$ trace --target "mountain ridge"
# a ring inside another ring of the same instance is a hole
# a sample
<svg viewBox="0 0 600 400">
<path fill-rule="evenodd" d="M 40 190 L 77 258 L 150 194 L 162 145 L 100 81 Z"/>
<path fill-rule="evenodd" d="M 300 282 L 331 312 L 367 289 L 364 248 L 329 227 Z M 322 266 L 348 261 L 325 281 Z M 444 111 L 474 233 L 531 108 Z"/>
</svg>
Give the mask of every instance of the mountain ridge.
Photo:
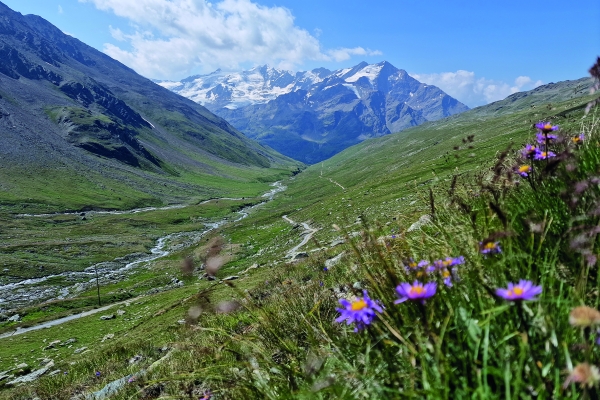
<svg viewBox="0 0 600 400">
<path fill-rule="evenodd" d="M 466 106 L 434 86 L 421 83 L 402 70 L 385 61 L 375 64 L 369 64 L 363 61 L 353 67 L 332 71 L 323 68 L 294 73 L 265 66 L 260 66 L 237 73 L 227 73 L 216 71 L 210 74 L 193 76 L 178 82 L 158 82 L 163 86 L 204 105 L 248 136 L 290 157 L 309 164 L 321 161 L 352 145 L 368 138 L 377 137 L 468 110 Z"/>
<path fill-rule="evenodd" d="M 191 193 L 210 197 L 224 192 L 214 189 L 228 184 L 199 177 L 212 176 L 239 182 L 284 170 L 297 168 L 298 164 L 247 138 L 227 122 L 200 105 L 167 90 L 136 73 L 130 68 L 61 31 L 43 18 L 32 15 L 23 16 L 0 2 L 0 131 L 4 140 L 0 150 L 0 168 L 4 171 L 0 180 L 0 201 L 18 202 L 32 197 L 33 181 L 43 179 L 34 173 L 30 182 L 12 181 L 12 177 L 37 168 L 47 172 L 46 180 L 63 181 L 69 176 L 86 176 L 91 181 L 61 188 L 76 197 L 92 187 L 116 207 L 128 207 L 145 199 L 150 202 L 177 201 Z M 56 193 L 42 196 L 39 190 L 33 190 L 39 202 L 56 201 Z M 123 191 L 138 200 L 122 200 L 117 191 Z M 63 204 L 71 208 L 75 204 Z"/>
</svg>

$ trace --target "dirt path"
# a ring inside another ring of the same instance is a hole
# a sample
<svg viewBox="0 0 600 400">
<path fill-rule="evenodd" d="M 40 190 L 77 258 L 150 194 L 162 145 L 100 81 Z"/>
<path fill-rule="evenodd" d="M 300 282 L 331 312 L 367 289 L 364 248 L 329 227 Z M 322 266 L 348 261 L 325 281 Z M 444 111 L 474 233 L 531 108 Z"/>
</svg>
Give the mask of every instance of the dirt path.
<svg viewBox="0 0 600 400">
<path fill-rule="evenodd" d="M 287 256 L 288 258 L 292 259 L 298 254 L 298 250 L 308 242 L 318 230 L 318 229 L 310 227 L 307 223 L 304 222 L 299 224 L 292 220 L 286 215 L 281 217 L 287 222 L 293 225 L 300 225 L 306 230 L 300 234 L 304 236 L 302 241 L 297 245 L 288 251 Z"/>
</svg>

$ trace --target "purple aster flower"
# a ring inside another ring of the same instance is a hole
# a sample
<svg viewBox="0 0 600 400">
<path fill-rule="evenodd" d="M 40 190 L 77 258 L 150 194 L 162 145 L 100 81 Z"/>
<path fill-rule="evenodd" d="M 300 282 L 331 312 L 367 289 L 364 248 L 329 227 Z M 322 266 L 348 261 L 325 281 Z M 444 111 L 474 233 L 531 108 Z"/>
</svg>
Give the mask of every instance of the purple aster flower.
<svg viewBox="0 0 600 400">
<path fill-rule="evenodd" d="M 101 375 L 102 374 L 98 371 L 96 371 L 95 375 L 96 377 L 100 377 Z"/>
<path fill-rule="evenodd" d="M 545 122 L 540 122 L 535 125 L 536 128 L 542 133 L 547 133 L 558 130 L 559 129 L 558 125 L 554 126 L 549 122 L 547 122 L 543 121 Z"/>
<path fill-rule="evenodd" d="M 452 270 L 444 269 L 441 272 L 444 284 L 448 287 L 452 287 L 453 285 L 453 280 L 458 280 L 457 271 L 456 267 L 451 269 Z"/>
<path fill-rule="evenodd" d="M 409 273 L 417 271 L 417 276 L 421 276 L 425 273 L 422 269 L 426 269 L 426 272 L 429 272 L 429 261 L 425 260 L 422 260 L 417 263 L 414 259 L 410 258 L 405 264 L 405 268 L 408 274 Z"/>
<path fill-rule="evenodd" d="M 376 315 L 375 311 L 382 313 L 383 311 L 379 301 L 370 299 L 365 289 L 363 292 L 364 298 L 359 297 L 351 302 L 345 299 L 340 299 L 339 302 L 344 308 L 337 308 L 336 310 L 341 314 L 335 321 L 340 323 L 346 320 L 347 325 L 355 323 L 355 327 L 354 332 L 357 332 L 363 329 L 372 322 Z"/>
<path fill-rule="evenodd" d="M 325 266 L 323 269 L 324 272 L 327 272 L 328 270 L 327 266 L 326 268 Z"/>
<path fill-rule="evenodd" d="M 396 291 L 400 298 L 393 303 L 397 304 L 401 303 L 407 300 L 420 300 L 424 304 L 426 299 L 432 297 L 436 292 L 437 287 L 436 283 L 432 282 L 424 284 L 420 283 L 419 281 L 415 280 L 413 284 L 407 283 L 402 283 L 396 287 Z"/>
<path fill-rule="evenodd" d="M 537 133 L 536 135 L 536 139 L 539 144 L 545 144 L 547 138 L 548 143 L 552 143 L 558 139 L 558 136 L 555 134 L 551 134 Z"/>
<path fill-rule="evenodd" d="M 464 264 L 464 256 L 460 256 L 455 258 L 452 257 L 448 257 L 444 259 L 436 260 L 432 263 L 436 270 L 437 269 L 440 270 L 449 268 L 457 265 Z"/>
<path fill-rule="evenodd" d="M 493 242 L 489 241 L 487 242 L 481 242 L 479 243 L 480 247 L 480 253 L 485 254 L 495 254 L 500 253 L 502 252 L 498 242 Z"/>
<path fill-rule="evenodd" d="M 210 390 L 204 392 L 202 397 L 199 398 L 199 400 L 208 400 L 212 399 L 212 394 Z"/>
<path fill-rule="evenodd" d="M 524 280 L 520 280 L 518 284 L 508 283 L 508 289 L 499 288 L 496 290 L 496 294 L 506 300 L 512 301 L 529 300 L 537 300 L 536 296 L 542 292 L 542 286 L 534 286 L 531 281 Z"/>
<path fill-rule="evenodd" d="M 575 144 L 579 144 L 584 141 L 585 137 L 584 133 L 582 133 L 577 136 L 572 138 L 572 140 Z"/>
<path fill-rule="evenodd" d="M 555 157 L 556 155 L 554 152 L 550 151 L 539 151 L 533 156 L 534 160 L 543 160 L 549 158 Z"/>
<path fill-rule="evenodd" d="M 537 147 L 529 144 L 527 144 L 525 148 L 521 150 L 521 153 L 522 157 L 530 159 L 535 157 L 537 153 L 541 152 L 540 151 Z"/>
<path fill-rule="evenodd" d="M 531 166 L 527 165 L 523 165 L 517 168 L 516 167 L 516 171 L 520 176 L 524 177 L 528 177 L 529 173 L 531 173 Z"/>
</svg>

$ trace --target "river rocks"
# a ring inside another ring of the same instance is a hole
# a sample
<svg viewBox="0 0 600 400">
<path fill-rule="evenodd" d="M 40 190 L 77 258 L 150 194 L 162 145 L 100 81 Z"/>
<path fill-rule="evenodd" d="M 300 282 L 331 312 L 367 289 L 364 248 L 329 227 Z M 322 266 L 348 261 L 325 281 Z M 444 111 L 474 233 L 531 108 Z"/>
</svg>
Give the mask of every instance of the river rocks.
<svg viewBox="0 0 600 400">
<path fill-rule="evenodd" d="M 44 349 L 44 350 L 48 350 L 57 347 L 55 346 L 61 343 L 61 340 L 57 340 L 50 342 Z"/>
<path fill-rule="evenodd" d="M 335 240 L 330 243 L 329 247 L 332 248 L 345 243 L 345 240 L 341 239 L 337 239 L 339 240 Z"/>
<path fill-rule="evenodd" d="M 51 361 L 43 367 L 37 370 L 17 378 L 11 381 L 6 384 L 8 386 L 14 386 L 35 381 L 53 367 L 55 362 Z"/>
<path fill-rule="evenodd" d="M 8 322 L 18 322 L 22 319 L 21 318 L 19 314 L 15 314 L 7 319 Z"/>
<path fill-rule="evenodd" d="M 325 263 L 324 263 L 326 268 L 330 268 L 338 264 L 345 253 L 343 252 L 336 256 L 325 261 Z"/>
<path fill-rule="evenodd" d="M 101 343 L 102 343 L 113 338 L 114 338 L 115 335 L 113 334 L 108 334 L 106 335 L 105 335 L 101 341 Z"/>
<path fill-rule="evenodd" d="M 79 354 L 84 352 L 89 349 L 87 348 L 89 347 L 83 347 L 76 349 L 73 354 Z"/>
<path fill-rule="evenodd" d="M 67 340 L 60 345 L 63 346 L 67 346 L 72 344 L 78 341 L 76 340 L 78 339 L 72 338 L 71 338 Z"/>
<path fill-rule="evenodd" d="M 229 281 L 239 279 L 239 276 L 237 276 L 233 275 L 235 276 L 230 276 L 223 279 L 223 281 Z"/>
<path fill-rule="evenodd" d="M 109 320 L 114 319 L 116 318 L 115 314 L 112 314 L 108 315 L 104 315 L 100 317 L 100 320 Z"/>
<path fill-rule="evenodd" d="M 144 357 L 141 355 L 138 354 L 129 359 L 129 364 L 135 364 L 141 361 Z"/>
<path fill-rule="evenodd" d="M 125 310 L 119 309 L 117 311 L 117 315 L 120 316 L 124 315 L 126 313 Z"/>
<path fill-rule="evenodd" d="M 412 232 L 421 229 L 422 227 L 431 223 L 431 219 L 430 215 L 426 214 L 419 218 L 419 220 L 412 224 L 407 230 L 407 232 Z"/>
</svg>

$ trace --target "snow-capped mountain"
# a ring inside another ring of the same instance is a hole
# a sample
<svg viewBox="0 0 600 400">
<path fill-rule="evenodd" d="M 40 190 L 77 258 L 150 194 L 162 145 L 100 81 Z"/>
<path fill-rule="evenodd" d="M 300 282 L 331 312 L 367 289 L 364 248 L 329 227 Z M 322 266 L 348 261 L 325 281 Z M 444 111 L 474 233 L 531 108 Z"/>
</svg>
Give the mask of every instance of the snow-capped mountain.
<svg viewBox="0 0 600 400">
<path fill-rule="evenodd" d="M 289 71 L 276 69 L 266 65 L 239 72 L 225 72 L 218 70 L 209 74 L 191 76 L 179 82 L 167 81 L 154 81 L 162 86 L 194 101 L 212 110 L 216 110 L 222 108 L 235 109 L 251 105 L 265 103 L 283 94 L 302 89 L 307 89 L 312 85 L 318 83 L 331 74 L 329 70 L 323 68 L 310 71 L 296 73 Z"/>
<path fill-rule="evenodd" d="M 351 68 L 332 71 L 323 68 L 305 72 L 294 73 L 263 66 L 247 71 L 226 74 L 219 71 L 211 74 L 194 76 L 178 82 L 159 82 L 164 86 L 203 105 L 225 119 L 248 136 L 275 149 L 285 155 L 307 163 L 315 163 L 327 158 L 348 147 L 368 138 L 381 136 L 429 121 L 440 119 L 467 110 L 467 106 L 448 95 L 435 86 L 424 84 L 409 76 L 406 72 L 385 61 L 377 64 L 361 63 Z"/>
</svg>

